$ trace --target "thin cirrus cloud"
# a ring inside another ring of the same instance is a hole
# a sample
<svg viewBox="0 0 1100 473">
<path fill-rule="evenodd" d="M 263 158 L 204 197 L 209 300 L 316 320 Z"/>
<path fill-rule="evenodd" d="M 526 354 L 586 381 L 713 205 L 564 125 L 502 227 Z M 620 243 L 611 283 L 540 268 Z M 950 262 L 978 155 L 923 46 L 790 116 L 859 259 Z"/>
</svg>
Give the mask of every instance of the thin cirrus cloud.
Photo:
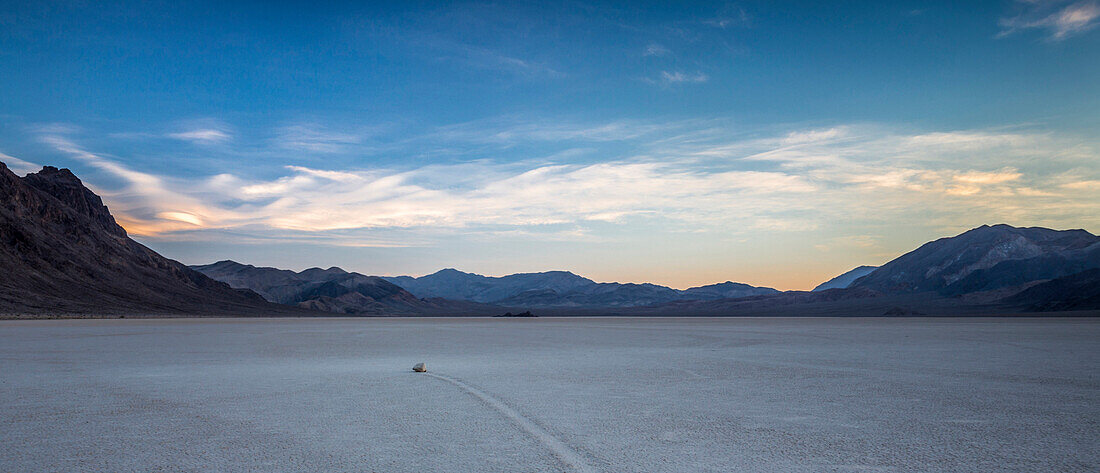
<svg viewBox="0 0 1100 473">
<path fill-rule="evenodd" d="M 473 143 L 511 145 L 528 142 L 619 142 L 643 139 L 684 126 L 684 122 L 658 124 L 634 120 L 622 120 L 596 124 L 580 123 L 542 123 L 510 117 L 476 121 L 440 127 L 425 137 L 431 140 L 452 143 Z"/>
<path fill-rule="evenodd" d="M 221 130 L 209 128 L 198 129 L 168 134 L 167 136 L 174 139 L 200 144 L 213 144 L 222 143 L 230 140 L 231 136 L 226 132 Z"/>
<path fill-rule="evenodd" d="M 903 220 L 954 229 L 960 223 L 1010 222 L 1075 227 L 1100 224 L 1092 198 L 1100 173 L 1092 164 L 1097 158 L 1096 144 L 1073 137 L 1023 131 L 975 130 L 922 133 L 865 125 L 796 130 L 758 138 L 730 139 L 731 130 L 707 122 L 691 133 L 683 122 L 637 134 L 610 133 L 633 143 L 638 152 L 622 157 L 583 163 L 485 159 L 408 168 L 323 169 L 284 163 L 275 178 L 261 179 L 228 173 L 187 178 L 136 171 L 118 159 L 87 151 L 63 135 L 43 135 L 45 144 L 126 183 L 120 188 L 99 189 L 127 231 L 150 238 L 195 238 L 310 239 L 321 245 L 392 246 L 401 241 L 424 241 L 458 230 L 472 234 L 593 241 L 603 237 L 597 228 L 655 224 L 670 231 L 712 232 L 719 234 L 808 230 L 844 221 L 858 231 Z M 566 130 L 568 145 L 599 143 L 609 132 L 589 133 L 582 130 L 619 130 L 618 125 L 546 125 L 551 137 Z M 512 125 L 506 128 L 526 131 L 509 135 L 510 140 L 548 140 L 528 126 Z M 472 128 L 455 135 L 433 134 L 431 139 L 469 139 Z M 501 130 L 485 129 L 486 136 L 498 136 Z"/>
<path fill-rule="evenodd" d="M 42 168 L 41 166 L 0 152 L 0 162 L 4 162 L 12 172 L 19 174 L 24 174 L 37 171 Z"/>
<path fill-rule="evenodd" d="M 669 54 L 672 52 L 667 48 L 660 44 L 652 43 L 647 45 L 643 53 L 644 56 L 664 56 Z"/>
<path fill-rule="evenodd" d="M 1001 19 L 1002 30 L 997 37 L 1004 37 L 1020 31 L 1035 29 L 1047 30 L 1049 40 L 1060 41 L 1072 36 L 1091 30 L 1095 27 L 1100 16 L 1100 5 L 1093 1 L 1081 1 L 1070 3 L 1059 1 L 1022 1 L 1023 10 L 1019 15 L 1007 18 Z"/>
<path fill-rule="evenodd" d="M 281 128 L 277 133 L 276 141 L 282 147 L 289 149 L 323 153 L 334 153 L 344 151 L 362 141 L 362 137 L 357 134 L 330 130 L 323 126 L 311 124 L 292 125 Z"/>
<path fill-rule="evenodd" d="M 660 75 L 660 82 L 666 84 L 689 83 L 700 83 L 707 82 L 710 77 L 706 74 L 701 72 L 691 73 L 685 73 L 681 71 L 662 71 Z"/>
<path fill-rule="evenodd" d="M 733 26 L 748 26 L 752 20 L 750 16 L 743 8 L 730 4 L 726 4 L 720 11 L 718 16 L 703 20 L 703 24 L 723 29 Z"/>
<path fill-rule="evenodd" d="M 475 68 L 506 72 L 522 76 L 535 77 L 563 77 L 563 73 L 547 64 L 533 59 L 514 56 L 503 52 L 495 48 L 476 45 L 449 38 L 444 34 L 418 32 L 401 36 L 403 41 L 416 47 L 429 51 L 440 60 L 459 63 Z"/>
</svg>

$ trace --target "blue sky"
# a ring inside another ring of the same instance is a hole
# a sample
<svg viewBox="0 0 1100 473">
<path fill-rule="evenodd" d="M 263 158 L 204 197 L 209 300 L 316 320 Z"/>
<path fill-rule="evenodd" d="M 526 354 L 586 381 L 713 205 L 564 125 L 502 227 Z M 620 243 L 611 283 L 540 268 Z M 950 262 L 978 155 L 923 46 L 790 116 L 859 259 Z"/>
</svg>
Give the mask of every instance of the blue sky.
<svg viewBox="0 0 1100 473">
<path fill-rule="evenodd" d="M 22 173 L 44 164 L 70 167 L 99 193 L 134 237 L 166 255 L 191 264 L 223 259 L 293 268 L 336 265 L 370 274 L 423 274 L 446 266 L 488 274 L 565 268 L 600 280 L 649 281 L 683 287 L 729 279 L 787 289 L 805 288 L 858 264 L 878 264 L 933 238 L 989 222 L 1090 229 L 1100 228 L 1100 142 L 1100 8 L 1095 1 L 920 2 L 554 3 L 514 5 L 489 3 L 231 2 L 191 3 L 3 2 L 0 19 L 0 160 Z"/>
</svg>

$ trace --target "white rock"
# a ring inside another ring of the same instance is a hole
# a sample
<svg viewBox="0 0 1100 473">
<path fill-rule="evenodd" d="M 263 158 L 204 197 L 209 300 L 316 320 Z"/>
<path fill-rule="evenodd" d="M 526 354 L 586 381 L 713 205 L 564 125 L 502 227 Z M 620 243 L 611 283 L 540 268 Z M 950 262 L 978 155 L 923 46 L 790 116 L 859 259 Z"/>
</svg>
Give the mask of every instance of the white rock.
<svg viewBox="0 0 1100 473">
<path fill-rule="evenodd" d="M 414 368 L 412 368 L 414 372 L 426 372 L 426 368 L 425 363 L 417 363 L 417 364 L 412 367 Z"/>
</svg>

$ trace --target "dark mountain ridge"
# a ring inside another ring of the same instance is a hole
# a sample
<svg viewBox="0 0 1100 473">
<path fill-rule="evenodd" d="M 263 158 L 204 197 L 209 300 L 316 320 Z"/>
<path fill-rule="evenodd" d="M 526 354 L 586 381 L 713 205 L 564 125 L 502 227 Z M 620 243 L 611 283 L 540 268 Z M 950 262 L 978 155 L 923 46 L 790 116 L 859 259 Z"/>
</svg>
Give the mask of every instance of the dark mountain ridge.
<svg viewBox="0 0 1100 473">
<path fill-rule="evenodd" d="M 268 267 L 258 267 L 226 260 L 207 265 L 191 266 L 192 269 L 237 288 L 246 288 L 256 292 L 269 301 L 311 309 L 351 315 L 424 315 L 482 313 L 495 313 L 496 308 L 482 307 L 475 304 L 454 303 L 441 299 L 420 299 L 398 286 L 380 277 L 368 276 L 334 267 L 326 269 L 312 268 L 297 272 Z"/>
<path fill-rule="evenodd" d="M 1038 280 L 1053 279 L 1100 266 L 1100 238 L 1084 230 L 1053 230 L 1039 227 L 1021 228 L 1002 224 L 991 226 L 983 225 L 954 237 L 942 238 L 925 244 L 915 250 L 893 260 L 854 282 L 851 287 L 862 287 L 885 293 L 910 293 L 933 292 L 946 296 L 952 296 L 1011 287 Z"/>
<path fill-rule="evenodd" d="M 313 313 L 268 303 L 255 293 L 233 289 L 162 256 L 129 238 L 126 232 L 113 218 L 101 199 L 68 170 L 48 166 L 21 179 L 0 162 L 0 268 L 0 313 L 12 315 L 184 315 L 309 315 Z"/>
<path fill-rule="evenodd" d="M 680 290 L 650 283 L 598 283 L 567 271 L 552 271 L 537 273 L 521 273 L 498 277 L 489 277 L 448 268 L 429 275 L 418 277 L 401 276 L 384 278 L 420 297 L 436 297 L 485 303 L 511 307 L 559 308 L 604 307 L 632 307 L 653 305 L 679 300 L 712 300 L 774 294 L 780 292 L 771 288 L 756 287 L 745 284 L 729 282 Z"/>
<path fill-rule="evenodd" d="M 407 276 L 383 277 L 387 280 L 420 297 L 436 297 L 457 300 L 464 300 L 482 303 L 492 303 L 510 298 L 527 291 L 552 291 L 556 293 L 569 292 L 577 288 L 597 284 L 592 281 L 567 271 L 552 271 L 537 273 L 521 273 L 500 277 L 490 277 L 464 272 L 451 268 L 446 268 L 435 273 L 416 278 Z"/>
</svg>

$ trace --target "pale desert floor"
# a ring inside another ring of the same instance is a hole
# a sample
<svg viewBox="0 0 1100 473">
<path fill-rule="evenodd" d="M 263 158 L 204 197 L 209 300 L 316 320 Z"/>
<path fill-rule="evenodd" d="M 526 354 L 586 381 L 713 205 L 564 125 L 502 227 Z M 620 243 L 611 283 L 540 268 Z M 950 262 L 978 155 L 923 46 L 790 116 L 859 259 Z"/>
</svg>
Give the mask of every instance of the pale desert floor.
<svg viewBox="0 0 1100 473">
<path fill-rule="evenodd" d="M 1100 471 L 1100 319 L 737 319 L 540 318 L 536 319 L 349 319 L 0 321 L 0 471 L 286 471 L 467 472 L 878 471 L 893 472 Z M 426 361 L 430 373 L 415 374 L 409 368 Z"/>
</svg>

